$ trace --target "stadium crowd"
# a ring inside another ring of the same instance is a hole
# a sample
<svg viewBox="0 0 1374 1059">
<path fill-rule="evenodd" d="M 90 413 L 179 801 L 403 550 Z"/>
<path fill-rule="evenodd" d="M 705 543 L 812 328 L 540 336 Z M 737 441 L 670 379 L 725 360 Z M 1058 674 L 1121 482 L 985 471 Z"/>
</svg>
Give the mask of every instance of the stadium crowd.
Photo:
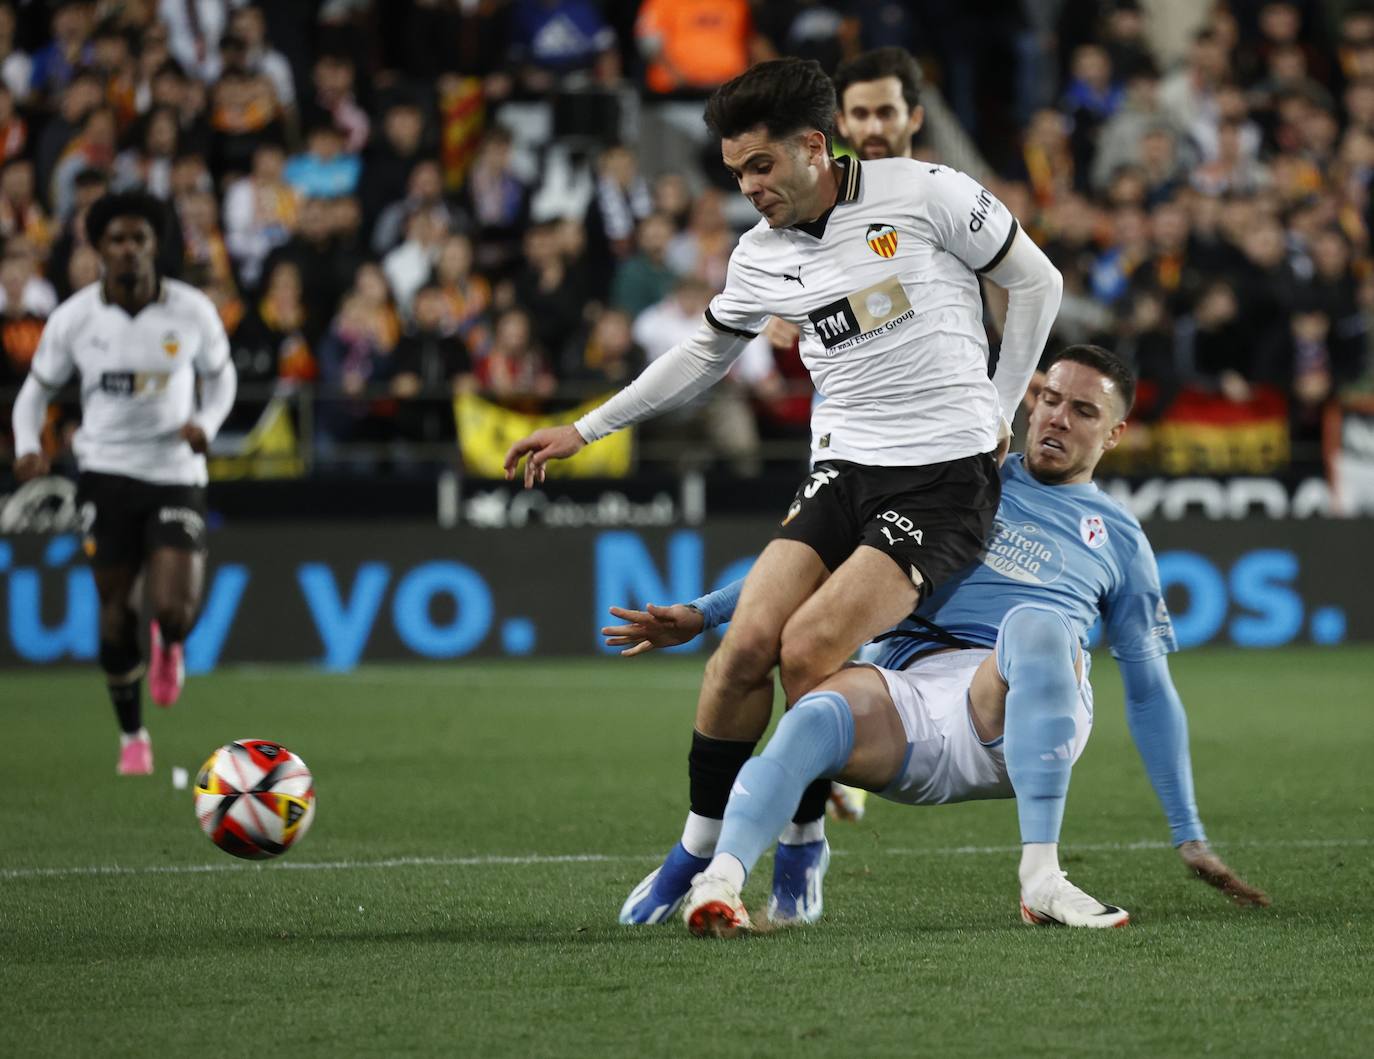
<svg viewBox="0 0 1374 1059">
<path fill-rule="evenodd" d="M 1316 439 L 1324 406 L 1340 389 L 1368 383 L 1374 159 L 1374 5 L 1333 0 L 1044 0 L 1040 2 L 680 0 L 386 0 L 0 0 L 0 423 L 56 302 L 98 277 L 99 259 L 84 237 L 83 212 L 108 189 L 147 188 L 173 205 L 161 266 L 211 295 L 229 331 L 243 395 L 226 434 L 246 434 L 274 394 L 315 396 L 309 432 L 319 448 L 401 440 L 453 446 L 452 395 L 471 392 L 518 411 L 556 410 L 619 386 L 694 327 L 723 274 L 738 233 L 754 219 L 706 148 L 685 168 L 623 133 L 692 102 L 759 59 L 784 54 L 818 58 L 828 69 L 870 47 L 900 44 L 916 55 L 974 151 L 948 159 L 924 129 L 915 156 L 966 167 L 1009 206 L 1065 275 L 1065 298 L 1050 347 L 1091 340 L 1117 349 L 1138 367 L 1143 419 L 1161 416 L 1182 392 L 1202 390 L 1242 406 L 1270 395 L 1285 405 L 1295 439 Z M 803 436 L 812 398 L 792 327 L 778 323 L 761 336 L 710 400 L 659 425 L 672 438 L 693 429 L 734 473 L 758 470 L 762 438 Z M 530 114 L 546 116 L 545 136 L 530 133 Z"/>
</svg>

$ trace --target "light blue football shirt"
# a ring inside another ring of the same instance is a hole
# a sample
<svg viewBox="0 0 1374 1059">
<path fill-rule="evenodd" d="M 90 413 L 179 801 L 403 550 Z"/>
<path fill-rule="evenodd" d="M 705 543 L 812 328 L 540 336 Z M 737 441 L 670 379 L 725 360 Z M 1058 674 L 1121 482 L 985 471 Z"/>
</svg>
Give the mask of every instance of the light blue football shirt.
<svg viewBox="0 0 1374 1059">
<path fill-rule="evenodd" d="M 1138 521 L 1094 484 L 1044 485 L 1032 478 L 1019 454 L 1008 457 L 1002 468 L 1002 493 L 990 541 L 977 561 L 939 587 L 915 614 L 970 644 L 993 647 L 1002 621 L 1012 608 L 1025 602 L 1054 608 L 1068 618 L 1081 644 L 1086 648 L 1090 629 L 1101 616 L 1111 653 L 1122 661 L 1145 661 L 1178 649 L 1161 588 L 1155 556 Z M 919 654 L 945 645 L 898 635 L 884 641 L 874 663 L 885 668 L 901 669 Z M 907 620 L 897 628 L 920 633 L 920 623 Z"/>
</svg>

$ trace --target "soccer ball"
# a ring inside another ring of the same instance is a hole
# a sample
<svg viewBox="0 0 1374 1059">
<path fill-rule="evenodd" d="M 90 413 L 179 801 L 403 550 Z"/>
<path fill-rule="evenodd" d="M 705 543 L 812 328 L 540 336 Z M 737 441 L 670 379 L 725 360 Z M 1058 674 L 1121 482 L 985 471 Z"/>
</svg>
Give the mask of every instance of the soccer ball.
<svg viewBox="0 0 1374 1059">
<path fill-rule="evenodd" d="M 249 739 L 232 742 L 218 748 L 198 771 L 195 786 L 196 813 L 203 832 L 222 850 L 244 859 L 267 859 L 284 853 L 307 833 L 315 814 L 315 794 L 312 773 L 301 758 L 279 744 L 265 740 Z"/>
</svg>

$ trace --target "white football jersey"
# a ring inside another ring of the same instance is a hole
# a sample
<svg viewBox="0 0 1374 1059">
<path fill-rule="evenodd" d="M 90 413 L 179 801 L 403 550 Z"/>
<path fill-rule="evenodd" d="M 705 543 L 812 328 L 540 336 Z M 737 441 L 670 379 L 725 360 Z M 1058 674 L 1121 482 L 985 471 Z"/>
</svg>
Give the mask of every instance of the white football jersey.
<svg viewBox="0 0 1374 1059">
<path fill-rule="evenodd" d="M 741 238 L 731 258 L 726 287 L 710 304 L 706 320 L 719 330 L 753 336 L 772 314 L 801 326 L 800 353 L 821 398 L 812 414 L 812 460 L 838 459 L 876 466 L 924 466 L 995 449 L 1000 401 L 990 378 L 978 274 L 996 266 L 1010 249 L 1019 227 L 1005 206 L 967 175 L 943 166 L 907 159 L 837 159 L 841 186 L 835 207 L 810 224 L 772 230 L 763 220 Z"/>
<path fill-rule="evenodd" d="M 121 475 L 161 484 L 205 485 L 207 481 L 206 461 L 177 435 L 196 410 L 196 374 L 217 375 L 229 363 L 229 341 L 212 301 L 197 289 L 177 280 L 163 279 L 159 297 L 131 318 L 124 309 L 105 301 L 100 282 L 88 285 L 60 305 L 47 320 L 30 371 L 50 391 L 62 386 L 75 372 L 80 374 L 82 421 L 72 446 L 80 469 Z"/>
</svg>

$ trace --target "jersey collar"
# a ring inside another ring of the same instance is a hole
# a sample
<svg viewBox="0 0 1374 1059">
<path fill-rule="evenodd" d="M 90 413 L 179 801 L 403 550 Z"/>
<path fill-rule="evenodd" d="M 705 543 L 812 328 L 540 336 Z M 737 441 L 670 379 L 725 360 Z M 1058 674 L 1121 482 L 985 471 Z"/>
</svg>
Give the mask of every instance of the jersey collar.
<svg viewBox="0 0 1374 1059">
<path fill-rule="evenodd" d="M 839 170 L 838 179 L 839 184 L 836 202 L 816 219 L 810 222 L 793 225 L 794 228 L 819 240 L 823 237 L 828 220 L 835 207 L 841 204 L 853 202 L 858 198 L 861 184 L 861 165 L 857 157 L 832 157 L 831 162 Z"/>
<path fill-rule="evenodd" d="M 157 292 L 154 298 L 148 305 L 159 304 L 165 304 L 167 300 L 167 290 L 165 278 L 159 275 Z M 107 298 L 103 278 L 97 282 L 98 288 L 98 297 L 101 304 L 107 307 L 122 308 Z M 149 307 L 146 304 L 143 308 Z"/>
</svg>

